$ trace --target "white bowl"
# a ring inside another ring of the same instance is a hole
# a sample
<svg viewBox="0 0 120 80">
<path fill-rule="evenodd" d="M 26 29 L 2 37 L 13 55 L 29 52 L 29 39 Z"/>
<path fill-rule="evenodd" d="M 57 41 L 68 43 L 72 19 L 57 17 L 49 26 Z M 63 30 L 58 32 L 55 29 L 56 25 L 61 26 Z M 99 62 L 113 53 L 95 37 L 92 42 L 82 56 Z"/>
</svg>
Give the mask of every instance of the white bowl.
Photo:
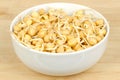
<svg viewBox="0 0 120 80">
<path fill-rule="evenodd" d="M 76 4 L 66 3 L 50 3 L 46 4 L 42 4 L 28 9 L 19 14 L 12 22 L 10 26 L 10 29 L 11 33 L 13 30 L 13 26 L 19 21 L 21 17 L 23 17 L 27 14 L 35 10 L 37 10 L 41 8 L 43 8 L 47 10 L 49 7 L 52 8 L 61 8 L 66 11 L 66 12 L 70 14 L 77 10 L 82 9 L 88 9 L 87 13 L 89 13 L 93 14 L 97 17 L 104 19 L 106 25 L 107 33 L 103 40 L 102 39 L 99 43 L 92 47 L 81 51 L 78 51 L 70 53 L 59 53 L 59 54 L 43 52 L 36 51 L 27 47 L 22 44 L 11 34 L 12 41 L 14 48 L 15 51 L 18 56 L 22 62 L 30 68 L 38 72 L 49 75 L 58 76 L 72 75 L 73 74 L 79 73 L 91 67 L 92 66 L 100 59 L 103 54 L 105 50 L 108 37 L 109 33 L 109 25 L 106 19 L 98 12 L 92 9 L 85 6 L 80 5 Z"/>
</svg>

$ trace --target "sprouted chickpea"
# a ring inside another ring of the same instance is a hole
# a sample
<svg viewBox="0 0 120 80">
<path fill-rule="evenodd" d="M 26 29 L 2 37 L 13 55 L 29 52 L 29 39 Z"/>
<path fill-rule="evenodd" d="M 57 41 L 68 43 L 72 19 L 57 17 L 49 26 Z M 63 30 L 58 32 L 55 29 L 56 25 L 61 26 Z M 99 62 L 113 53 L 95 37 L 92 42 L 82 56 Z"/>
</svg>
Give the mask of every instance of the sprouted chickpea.
<svg viewBox="0 0 120 80">
<path fill-rule="evenodd" d="M 97 18 L 95 18 L 94 15 L 91 15 L 91 16 L 85 13 L 85 10 L 78 10 L 71 15 L 69 15 L 64 11 L 61 9 L 54 9 L 52 8 L 47 11 L 43 9 L 39 9 L 38 11 L 34 11 L 30 13 L 32 14 L 27 15 L 21 20 L 13 27 L 13 32 L 15 36 L 22 44 L 35 50 L 40 51 L 54 53 L 66 53 L 83 50 L 85 49 L 93 46 L 100 42 L 104 37 L 106 34 L 106 26 L 103 19 Z M 93 20 L 93 16 L 94 18 Z"/>
</svg>

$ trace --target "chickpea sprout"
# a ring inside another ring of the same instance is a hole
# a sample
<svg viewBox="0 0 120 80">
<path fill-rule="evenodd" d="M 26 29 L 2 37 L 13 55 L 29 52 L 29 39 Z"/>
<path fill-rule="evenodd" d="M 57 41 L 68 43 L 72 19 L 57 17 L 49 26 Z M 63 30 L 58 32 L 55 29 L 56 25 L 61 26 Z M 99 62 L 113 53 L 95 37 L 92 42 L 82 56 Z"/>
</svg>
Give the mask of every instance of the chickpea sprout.
<svg viewBox="0 0 120 80">
<path fill-rule="evenodd" d="M 93 15 L 91 16 L 85 13 L 85 10 L 78 10 L 71 15 L 69 15 L 62 9 L 57 9 L 51 8 L 47 11 L 44 9 L 40 9 L 37 11 L 35 11 L 31 12 L 31 14 L 24 16 L 24 18 L 19 21 L 13 28 L 13 33 L 14 35 L 22 44 L 35 50 L 46 52 L 55 53 L 66 53 L 83 50 L 85 49 L 93 46 L 100 42 L 104 37 L 105 36 L 107 31 L 106 30 L 105 25 L 106 27 L 104 20 L 96 17 Z M 92 18 L 92 16 L 94 16 L 95 19 Z"/>
</svg>

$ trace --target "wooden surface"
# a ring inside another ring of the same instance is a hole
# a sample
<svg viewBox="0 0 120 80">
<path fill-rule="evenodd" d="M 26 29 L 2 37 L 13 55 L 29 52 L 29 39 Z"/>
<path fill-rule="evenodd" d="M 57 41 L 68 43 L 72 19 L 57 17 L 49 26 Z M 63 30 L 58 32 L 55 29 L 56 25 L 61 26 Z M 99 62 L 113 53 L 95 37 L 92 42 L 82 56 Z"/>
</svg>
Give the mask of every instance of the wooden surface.
<svg viewBox="0 0 120 80">
<path fill-rule="evenodd" d="M 88 6 L 97 10 L 105 16 L 108 20 L 110 24 L 110 29 L 111 27 L 110 33 L 108 45 L 104 55 L 103 56 L 99 62 L 91 68 L 85 72 L 70 76 L 62 77 L 57 77 L 49 76 L 38 73 L 35 72 L 26 67 L 18 58 L 13 50 L 10 38 L 9 32 L 9 28 L 10 24 L 14 17 L 22 11 L 28 8 L 39 4 L 51 2 L 55 2 L 58 0 L 0 0 L 0 80 L 120 80 L 120 0 L 79 0 L 61 0 L 61 1 L 77 3 Z"/>
</svg>

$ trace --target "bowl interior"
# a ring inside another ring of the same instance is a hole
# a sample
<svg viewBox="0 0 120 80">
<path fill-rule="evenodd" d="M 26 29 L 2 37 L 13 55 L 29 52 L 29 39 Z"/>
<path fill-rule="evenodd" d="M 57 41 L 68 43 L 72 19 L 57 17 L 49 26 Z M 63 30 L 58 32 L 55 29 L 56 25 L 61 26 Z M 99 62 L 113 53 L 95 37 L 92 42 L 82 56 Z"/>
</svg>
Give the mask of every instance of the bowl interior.
<svg viewBox="0 0 120 80">
<path fill-rule="evenodd" d="M 22 12 L 18 15 L 15 17 L 10 26 L 10 30 L 12 33 L 14 25 L 26 15 L 31 13 L 31 12 L 39 10 L 41 8 L 45 9 L 46 11 L 50 8 L 55 8 L 55 9 L 59 8 L 63 9 L 66 13 L 70 15 L 74 12 L 78 10 L 83 9 L 85 10 L 86 14 L 93 14 L 95 17 L 100 18 L 101 18 L 105 21 L 106 27 L 107 32 L 106 35 L 100 42 L 93 46 L 84 50 L 74 52 L 70 53 L 73 54 L 77 52 L 84 52 L 84 51 L 92 49 L 93 47 L 97 47 L 97 45 L 101 44 L 102 41 L 104 41 L 104 39 L 108 37 L 109 31 L 109 25 L 106 19 L 105 18 L 105 17 L 95 10 L 85 6 L 76 4 L 68 3 L 50 3 L 46 4 L 42 4 L 37 6 L 35 6 L 26 10 Z M 22 44 L 16 39 L 15 39 L 14 35 L 11 34 L 12 38 L 16 41 L 17 41 L 17 43 L 21 46 L 26 48 L 26 46 L 25 46 Z M 28 50 L 29 49 L 35 52 L 39 53 L 39 52 L 39 51 L 34 50 L 27 47 Z M 41 53 L 45 54 L 44 53 L 50 54 L 47 52 L 40 52 Z M 61 54 L 63 54 L 62 52 Z"/>
</svg>

